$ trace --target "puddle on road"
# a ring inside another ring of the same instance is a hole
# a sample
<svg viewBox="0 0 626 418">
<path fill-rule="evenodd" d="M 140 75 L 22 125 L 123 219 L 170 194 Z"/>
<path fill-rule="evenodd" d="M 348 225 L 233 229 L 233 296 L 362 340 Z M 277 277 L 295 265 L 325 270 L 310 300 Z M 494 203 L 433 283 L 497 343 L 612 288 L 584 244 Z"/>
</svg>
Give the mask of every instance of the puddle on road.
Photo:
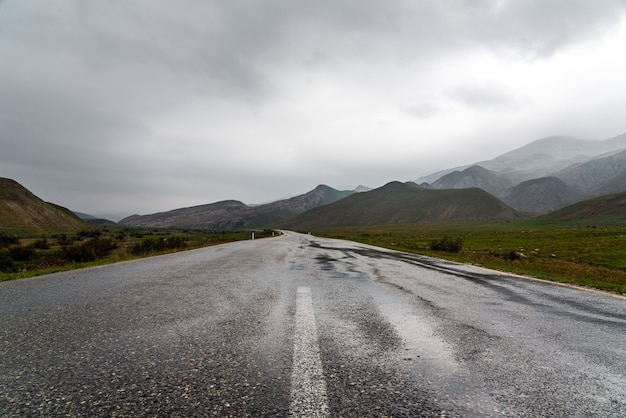
<svg viewBox="0 0 626 418">
<path fill-rule="evenodd" d="M 455 360 L 453 348 L 437 335 L 427 316 L 420 314 L 414 300 L 406 295 L 370 282 L 354 283 L 363 291 L 372 297 L 381 314 L 395 329 L 402 341 L 402 346 L 398 351 L 397 362 L 400 368 L 423 380 L 436 394 L 438 402 L 449 405 L 456 413 L 460 413 L 464 416 L 490 416 L 498 413 L 500 406 L 489 395 L 487 386 Z"/>
</svg>

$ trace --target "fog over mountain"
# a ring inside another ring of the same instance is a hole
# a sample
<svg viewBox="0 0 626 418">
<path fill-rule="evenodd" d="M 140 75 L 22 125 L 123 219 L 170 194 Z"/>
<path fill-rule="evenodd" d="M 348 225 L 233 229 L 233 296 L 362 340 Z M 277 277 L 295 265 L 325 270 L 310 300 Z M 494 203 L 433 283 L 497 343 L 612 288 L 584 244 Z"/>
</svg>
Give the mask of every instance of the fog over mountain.
<svg viewBox="0 0 626 418">
<path fill-rule="evenodd" d="M 510 206 L 522 212 L 528 212 L 547 213 L 556 209 L 567 206 L 575 202 L 581 198 L 580 194 L 557 177 L 542 177 L 525 181 L 507 189 L 500 198 Z"/>
<path fill-rule="evenodd" d="M 474 165 L 461 171 L 454 171 L 441 177 L 432 184 L 429 188 L 438 189 L 456 189 L 476 187 L 480 188 L 496 196 L 503 194 L 512 184 L 507 178 L 494 171 L 488 170 L 478 165 Z"/>
<path fill-rule="evenodd" d="M 626 133 L 600 141 L 593 141 L 564 137 L 551 137 L 540 139 L 490 160 L 478 162 L 468 168 L 451 169 L 438 172 L 415 181 L 433 189 L 479 187 L 495 195 L 517 210 L 528 212 L 546 213 L 578 201 L 600 195 L 621 192 L 626 189 L 623 180 L 626 175 Z"/>
</svg>

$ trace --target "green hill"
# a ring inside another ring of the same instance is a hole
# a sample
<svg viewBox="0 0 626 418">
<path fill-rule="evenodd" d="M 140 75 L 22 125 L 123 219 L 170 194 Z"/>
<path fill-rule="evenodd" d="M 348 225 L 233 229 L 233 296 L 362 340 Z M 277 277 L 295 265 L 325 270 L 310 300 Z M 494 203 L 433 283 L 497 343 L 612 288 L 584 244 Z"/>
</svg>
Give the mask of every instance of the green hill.
<svg viewBox="0 0 626 418">
<path fill-rule="evenodd" d="M 5 178 L 0 178 L 0 231 L 25 231 L 29 232 L 58 230 L 59 231 L 84 229 L 87 225 L 69 210 L 54 204 L 45 202 L 36 196 L 21 185 L 13 180 Z"/>
<path fill-rule="evenodd" d="M 590 222 L 599 223 L 626 223 L 626 193 L 617 193 L 598 197 L 580 202 L 574 204 L 542 216 L 536 219 L 542 219 L 556 221 L 562 221 L 586 223 Z"/>
<path fill-rule="evenodd" d="M 438 221 L 470 220 L 514 219 L 520 216 L 517 212 L 490 194 L 479 188 L 438 190 L 434 189 L 425 189 L 413 183 L 392 182 L 380 188 L 364 193 L 353 194 L 335 203 L 312 209 L 284 223 L 283 228 L 302 230 L 329 227 L 401 224 Z"/>
</svg>

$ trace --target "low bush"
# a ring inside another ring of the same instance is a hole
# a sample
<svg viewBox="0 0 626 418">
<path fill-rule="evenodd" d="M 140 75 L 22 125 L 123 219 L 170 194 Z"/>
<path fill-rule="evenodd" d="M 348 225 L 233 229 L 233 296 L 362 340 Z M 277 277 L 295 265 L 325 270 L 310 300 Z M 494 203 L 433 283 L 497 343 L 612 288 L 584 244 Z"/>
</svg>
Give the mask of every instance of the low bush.
<svg viewBox="0 0 626 418">
<path fill-rule="evenodd" d="M 131 247 L 131 253 L 134 255 L 138 255 L 161 252 L 164 251 L 182 249 L 187 246 L 186 241 L 183 237 L 169 237 L 167 238 L 149 238 L 145 239 L 139 243 L 137 243 Z"/>
<path fill-rule="evenodd" d="M 34 248 L 30 247 L 25 247 L 18 245 L 16 245 L 9 248 L 9 252 L 10 258 L 16 261 L 26 261 L 31 260 L 35 256 L 36 252 Z"/>
<path fill-rule="evenodd" d="M 70 262 L 85 262 L 94 261 L 108 256 L 113 250 L 117 248 L 117 245 L 110 239 L 94 238 L 79 244 L 75 244 L 64 247 L 61 251 L 61 257 Z"/>
<path fill-rule="evenodd" d="M 14 261 L 7 254 L 1 253 L 0 254 L 0 272 L 8 272 L 13 271 L 14 265 Z"/>
<path fill-rule="evenodd" d="M 10 236 L 3 232 L 0 232 L 0 248 L 4 248 L 7 247 L 11 245 L 15 245 L 19 244 L 19 240 L 18 238 L 14 236 Z"/>
<path fill-rule="evenodd" d="M 57 239 L 57 241 L 58 245 L 63 246 L 71 245 L 74 241 L 74 239 L 70 237 L 67 236 L 67 234 L 63 233 L 58 235 L 53 235 L 52 237 Z"/>
<path fill-rule="evenodd" d="M 464 241 L 462 237 L 454 238 L 445 235 L 440 239 L 435 239 L 431 241 L 430 245 L 430 249 L 434 251 L 439 251 L 457 253 L 461 251 Z"/>
<path fill-rule="evenodd" d="M 49 241 L 45 238 L 43 238 L 35 241 L 31 244 L 33 248 L 42 250 L 46 250 L 50 249 L 50 245 Z"/>
<path fill-rule="evenodd" d="M 97 238 L 101 237 L 102 233 L 100 230 L 94 229 L 92 230 L 83 230 L 78 232 L 76 236 L 83 237 Z"/>
</svg>

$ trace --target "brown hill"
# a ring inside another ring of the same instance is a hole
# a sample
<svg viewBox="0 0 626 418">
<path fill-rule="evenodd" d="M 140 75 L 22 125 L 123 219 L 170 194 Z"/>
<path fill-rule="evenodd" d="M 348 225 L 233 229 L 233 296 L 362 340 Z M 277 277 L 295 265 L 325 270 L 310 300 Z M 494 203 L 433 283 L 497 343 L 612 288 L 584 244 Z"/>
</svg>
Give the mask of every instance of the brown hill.
<svg viewBox="0 0 626 418">
<path fill-rule="evenodd" d="M 133 215 L 118 222 L 123 225 L 132 226 L 178 228 L 190 228 L 216 230 L 229 230 L 267 228 L 275 227 L 286 220 L 315 207 L 332 203 L 354 192 L 348 191 L 339 191 L 324 185 L 319 185 L 312 191 L 295 197 L 257 206 L 248 206 L 239 201 L 231 200 L 186 208 L 177 209 L 165 212 L 148 215 Z"/>
<path fill-rule="evenodd" d="M 118 223 L 125 226 L 133 226 L 167 228 L 192 228 L 203 229 L 224 230 L 237 229 L 245 225 L 241 217 L 248 212 L 248 206 L 241 202 L 232 200 L 209 204 L 177 209 L 165 212 L 161 212 L 147 215 L 133 215 L 123 219 Z"/>
<path fill-rule="evenodd" d="M 85 228 L 87 225 L 68 209 L 54 204 L 45 202 L 15 181 L 7 178 L 0 178 L 0 231 L 21 231 L 77 230 Z"/>
<path fill-rule="evenodd" d="M 282 226 L 290 229 L 303 230 L 327 227 L 395 224 L 407 224 L 421 222 L 464 220 L 511 219 L 521 216 L 517 212 L 490 194 L 479 188 L 435 190 L 423 188 L 413 183 L 391 182 L 384 186 L 369 192 L 354 194 L 332 204 L 315 208 L 286 222 Z"/>
</svg>

